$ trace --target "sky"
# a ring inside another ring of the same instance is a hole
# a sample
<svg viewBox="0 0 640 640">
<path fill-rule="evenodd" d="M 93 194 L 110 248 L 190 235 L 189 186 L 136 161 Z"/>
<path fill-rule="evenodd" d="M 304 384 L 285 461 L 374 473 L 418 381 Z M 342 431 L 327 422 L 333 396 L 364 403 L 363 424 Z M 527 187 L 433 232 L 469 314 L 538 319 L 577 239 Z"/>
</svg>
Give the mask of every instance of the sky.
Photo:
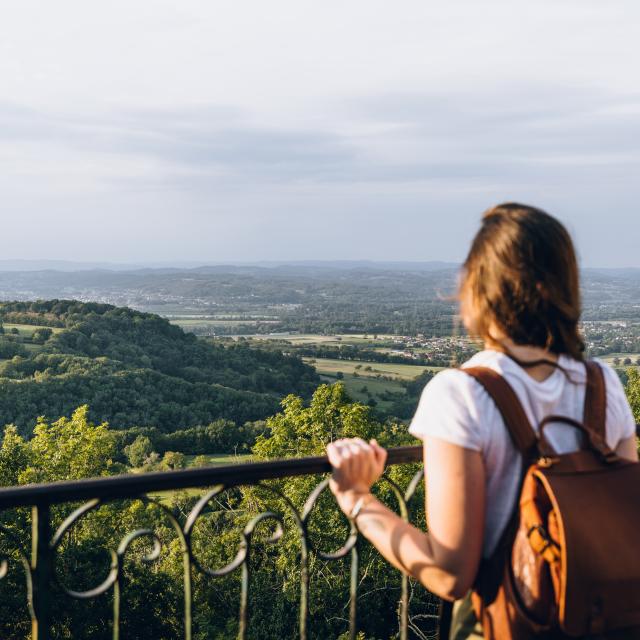
<svg viewBox="0 0 640 640">
<path fill-rule="evenodd" d="M 528 0 L 397 0 L 253 0 L 19 1 L 0 7 L 0 236 L 3 259 L 54 259 L 143 263 L 306 260 L 462 260 L 484 209 L 499 202 L 516 200 L 540 206 L 564 221 L 574 235 L 583 266 L 640 267 L 640 4 L 635 0 Z"/>
</svg>

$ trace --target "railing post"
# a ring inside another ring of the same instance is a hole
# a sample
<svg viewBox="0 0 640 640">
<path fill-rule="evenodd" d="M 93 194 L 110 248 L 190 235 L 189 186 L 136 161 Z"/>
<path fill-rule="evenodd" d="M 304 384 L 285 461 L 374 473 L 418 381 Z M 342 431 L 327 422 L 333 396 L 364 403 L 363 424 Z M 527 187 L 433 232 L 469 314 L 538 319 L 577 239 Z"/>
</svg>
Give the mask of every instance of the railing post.
<svg viewBox="0 0 640 640">
<path fill-rule="evenodd" d="M 32 622 L 32 640 L 49 640 L 50 636 L 51 612 L 51 552 L 50 543 L 51 535 L 50 506 L 46 503 L 40 503 L 32 506 L 32 554 L 31 559 L 32 581 L 32 591 L 31 595 L 33 615 Z"/>
<path fill-rule="evenodd" d="M 193 598 L 192 593 L 192 582 L 191 559 L 189 552 L 189 549 L 183 539 L 183 581 L 184 603 L 184 636 L 185 640 L 192 640 L 192 602 Z"/>
<path fill-rule="evenodd" d="M 358 543 L 356 543 L 351 551 L 350 584 L 349 620 L 349 640 L 356 640 L 357 636 L 357 607 L 359 560 Z"/>
<path fill-rule="evenodd" d="M 301 540 L 300 575 L 301 586 L 300 590 L 299 619 L 299 636 L 300 640 L 307 640 L 308 629 L 307 631 L 309 611 L 308 593 L 309 585 L 309 569 L 308 565 L 309 559 L 308 548 L 306 522 L 303 526 L 303 536 Z"/>
</svg>

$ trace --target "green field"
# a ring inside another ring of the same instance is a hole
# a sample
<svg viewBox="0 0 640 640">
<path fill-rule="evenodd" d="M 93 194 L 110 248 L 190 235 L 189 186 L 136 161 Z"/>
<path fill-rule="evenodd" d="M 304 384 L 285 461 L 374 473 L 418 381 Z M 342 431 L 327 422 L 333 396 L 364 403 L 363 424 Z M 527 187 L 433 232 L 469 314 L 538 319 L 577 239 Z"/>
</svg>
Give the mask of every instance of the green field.
<svg viewBox="0 0 640 640">
<path fill-rule="evenodd" d="M 12 336 L 28 351 L 30 356 L 41 351 L 44 345 L 31 342 L 32 337 L 36 330 L 45 328 L 50 329 L 54 333 L 58 333 L 64 330 L 60 328 L 47 327 L 42 325 L 18 324 L 14 323 L 3 323 L 4 334 L 8 336 Z M 0 358 L 0 362 L 6 360 L 6 358 Z"/>
<path fill-rule="evenodd" d="M 321 344 L 329 346 L 352 345 L 367 345 L 372 348 L 377 349 L 393 340 L 397 336 L 381 334 L 374 335 L 368 334 L 343 334 L 329 335 L 307 334 L 290 334 L 286 339 L 294 344 Z"/>
<path fill-rule="evenodd" d="M 235 454 L 214 453 L 205 455 L 208 460 L 208 465 L 213 467 L 225 465 L 245 463 L 251 460 L 251 454 Z M 168 506 L 173 502 L 173 498 L 178 494 L 182 493 L 192 497 L 202 496 L 206 488 L 193 488 L 181 490 L 171 490 L 149 494 L 151 498 L 156 498 L 162 503 Z M 186 455 L 186 467 L 189 468 L 194 466 L 196 455 Z M 137 472 L 142 472 L 138 469 Z"/>
<path fill-rule="evenodd" d="M 353 400 L 366 404 L 371 398 L 375 399 L 377 406 L 387 411 L 393 403 L 381 397 L 387 392 L 403 394 L 405 391 L 404 387 L 398 382 L 383 380 L 378 380 L 374 378 L 363 379 L 362 377 L 356 378 L 349 374 L 345 374 L 343 379 L 339 381 L 344 385 L 348 393 Z M 321 381 L 331 384 L 338 382 L 337 378 L 324 375 L 321 375 Z"/>
<path fill-rule="evenodd" d="M 396 380 L 410 380 L 415 378 L 426 370 L 437 371 L 441 370 L 441 367 L 431 367 L 419 365 L 384 363 L 317 358 L 303 358 L 306 362 L 313 365 L 320 374 L 334 375 L 338 372 L 342 372 L 346 376 L 348 374 L 357 378 L 374 379 L 381 377 L 390 377 Z"/>
<path fill-rule="evenodd" d="M 63 328 L 57 327 L 48 327 L 36 325 L 25 324 L 3 323 L 5 333 L 10 333 L 13 328 L 17 329 L 21 337 L 26 338 L 30 338 L 37 329 L 47 328 L 51 329 L 53 333 L 58 333 L 64 330 Z"/>
<path fill-rule="evenodd" d="M 603 356 L 599 356 L 599 358 L 608 364 L 612 366 L 625 368 L 631 366 L 638 366 L 636 363 L 639 357 L 640 359 L 640 354 L 636 353 L 613 353 Z M 623 363 L 626 358 L 630 358 L 631 364 L 624 365 Z M 620 364 L 615 364 L 614 361 L 617 357 L 620 361 Z"/>
<path fill-rule="evenodd" d="M 208 466 L 217 466 L 224 465 L 247 462 L 251 459 L 251 454 L 236 454 L 214 453 L 212 454 L 205 454 Z M 186 455 L 187 467 L 192 467 L 197 456 L 195 455 Z"/>
<path fill-rule="evenodd" d="M 391 343 L 397 336 L 381 334 L 375 336 L 371 334 L 338 334 L 332 335 L 279 332 L 271 333 L 241 334 L 230 335 L 226 337 L 237 339 L 243 339 L 259 341 L 284 341 L 296 346 L 300 346 L 317 344 L 327 346 L 353 345 L 368 346 L 373 349 L 391 348 Z M 269 319 L 248 318 L 244 320 L 226 320 L 218 318 L 203 319 L 189 318 L 170 319 L 171 323 L 182 327 L 187 330 L 197 327 L 201 328 L 209 326 L 213 327 L 221 326 L 272 324 L 278 321 Z"/>
<path fill-rule="evenodd" d="M 277 322 L 274 320 L 258 319 L 234 320 L 230 320 L 211 318 L 179 318 L 181 319 L 170 320 L 171 323 L 187 329 L 197 326 L 197 327 L 218 326 L 252 325 L 261 324 L 267 324 Z"/>
<path fill-rule="evenodd" d="M 361 361 L 352 361 L 333 359 L 322 359 L 304 358 L 307 362 L 315 367 L 324 382 L 329 383 L 342 382 L 350 396 L 356 401 L 367 403 L 373 399 L 380 410 L 390 410 L 394 401 L 388 397 L 389 393 L 404 395 L 407 391 L 401 382 L 412 380 L 426 370 L 437 371 L 441 368 L 415 365 L 376 363 Z M 343 378 L 339 380 L 337 376 L 338 372 L 342 372 Z"/>
<path fill-rule="evenodd" d="M 255 334 L 243 336 L 233 336 L 259 340 L 283 340 L 289 342 L 294 345 L 302 345 L 321 344 L 326 346 L 353 345 L 367 345 L 374 349 L 388 343 L 397 336 L 379 334 L 375 337 L 370 334 L 339 334 L 333 335 L 311 334 L 287 333 L 275 333 L 273 334 Z"/>
</svg>

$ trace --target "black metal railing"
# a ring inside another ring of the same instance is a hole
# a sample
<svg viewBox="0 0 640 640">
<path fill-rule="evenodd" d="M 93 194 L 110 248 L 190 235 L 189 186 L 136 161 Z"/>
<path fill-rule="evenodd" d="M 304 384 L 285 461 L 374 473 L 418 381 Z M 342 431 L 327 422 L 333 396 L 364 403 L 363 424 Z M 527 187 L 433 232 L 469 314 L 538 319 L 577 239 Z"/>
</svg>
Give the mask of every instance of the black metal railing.
<svg viewBox="0 0 640 640">
<path fill-rule="evenodd" d="M 260 487 L 278 499 L 278 505 L 284 505 L 298 535 L 300 584 L 298 625 L 300 639 L 305 640 L 309 637 L 309 565 L 311 552 L 328 561 L 348 558 L 350 562 L 348 638 L 355 639 L 358 631 L 357 616 L 359 557 L 358 533 L 352 522 L 345 542 L 339 550 L 329 553 L 314 548 L 308 529 L 309 517 L 318 499 L 328 486 L 328 476 L 315 486 L 300 509 L 279 488 L 264 482 L 268 480 L 328 473 L 330 466 L 325 457 L 313 457 L 119 476 L 21 486 L 0 489 L 0 513 L 6 514 L 17 508 L 31 508 L 31 553 L 23 548 L 20 531 L 4 518 L 0 530 L 15 548 L 3 551 L 5 558 L 20 558 L 25 572 L 32 640 L 43 640 L 53 637 L 56 623 L 52 610 L 53 592 L 78 600 L 90 600 L 111 592 L 112 604 L 112 637 L 117 640 L 121 632 L 121 597 L 124 557 L 130 546 L 140 539 L 145 539 L 151 545 L 144 558 L 149 563 L 160 556 L 161 540 L 152 528 L 137 528 L 127 534 L 110 550 L 111 562 L 106 576 L 99 585 L 83 590 L 72 590 L 59 582 L 55 568 L 62 542 L 79 520 L 103 506 L 119 500 L 139 500 L 162 510 L 178 539 L 182 558 L 184 638 L 190 640 L 193 636 L 193 606 L 192 585 L 195 573 L 217 578 L 239 571 L 241 575 L 238 629 L 238 638 L 245 639 L 249 631 L 249 600 L 252 536 L 258 524 L 266 520 L 275 521 L 276 529 L 268 540 L 273 542 L 282 535 L 285 514 L 275 511 L 261 511 L 243 528 L 241 542 L 235 557 L 222 568 L 212 569 L 201 564 L 192 548 L 194 528 L 210 503 L 223 492 L 238 487 Z M 181 515 L 170 508 L 155 494 L 169 490 L 192 489 L 210 487 Z M 402 487 L 385 475 L 384 479 L 397 499 L 401 517 L 409 519 L 408 503 L 423 479 L 421 470 L 412 475 L 406 487 Z M 400 591 L 398 611 L 399 626 L 398 638 L 407 640 L 409 631 L 409 579 L 399 574 Z M 421 446 L 391 448 L 388 453 L 388 465 L 420 462 L 423 458 Z M 52 517 L 65 504 L 74 506 L 67 517 Z M 8 560 L 4 559 L 0 568 L 0 578 L 7 573 Z"/>
</svg>

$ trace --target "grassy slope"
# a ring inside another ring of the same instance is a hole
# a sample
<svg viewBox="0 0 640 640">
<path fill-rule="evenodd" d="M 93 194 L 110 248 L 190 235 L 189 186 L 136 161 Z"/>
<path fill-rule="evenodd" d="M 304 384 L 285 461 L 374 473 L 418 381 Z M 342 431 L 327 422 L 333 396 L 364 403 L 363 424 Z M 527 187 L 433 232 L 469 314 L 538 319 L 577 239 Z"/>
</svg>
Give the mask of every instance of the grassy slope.
<svg viewBox="0 0 640 640">
<path fill-rule="evenodd" d="M 411 380 L 427 370 L 439 371 L 442 368 L 405 364 L 395 364 L 360 361 L 349 361 L 345 360 L 316 358 L 316 359 L 305 358 L 304 360 L 309 363 L 314 365 L 319 374 L 334 374 L 341 370 L 344 374 L 352 374 L 357 371 L 360 378 L 376 378 L 379 374 L 383 376 L 389 376 L 399 380 Z M 364 370 L 369 366 L 372 370 Z M 355 369 L 360 365 L 361 369 Z"/>
</svg>

